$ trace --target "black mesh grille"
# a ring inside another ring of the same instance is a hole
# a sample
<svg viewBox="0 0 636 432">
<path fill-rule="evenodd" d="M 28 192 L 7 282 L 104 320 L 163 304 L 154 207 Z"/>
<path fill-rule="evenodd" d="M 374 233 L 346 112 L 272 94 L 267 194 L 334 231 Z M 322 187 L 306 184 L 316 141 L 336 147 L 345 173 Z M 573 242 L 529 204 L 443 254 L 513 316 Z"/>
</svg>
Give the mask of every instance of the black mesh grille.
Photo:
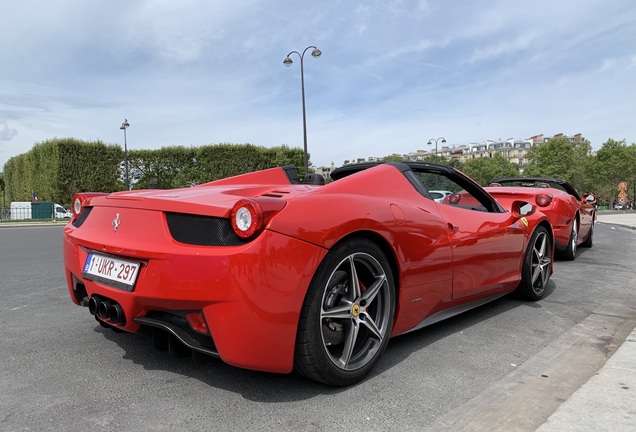
<svg viewBox="0 0 636 432">
<path fill-rule="evenodd" d="M 215 217 L 176 213 L 166 213 L 169 229 L 173 238 L 181 243 L 205 246 L 234 246 L 246 243 L 235 234 L 228 219 Z"/>
<path fill-rule="evenodd" d="M 73 220 L 72 225 L 78 228 L 82 225 L 88 216 L 92 209 L 92 207 L 84 207 L 81 212 L 77 218 Z"/>
</svg>

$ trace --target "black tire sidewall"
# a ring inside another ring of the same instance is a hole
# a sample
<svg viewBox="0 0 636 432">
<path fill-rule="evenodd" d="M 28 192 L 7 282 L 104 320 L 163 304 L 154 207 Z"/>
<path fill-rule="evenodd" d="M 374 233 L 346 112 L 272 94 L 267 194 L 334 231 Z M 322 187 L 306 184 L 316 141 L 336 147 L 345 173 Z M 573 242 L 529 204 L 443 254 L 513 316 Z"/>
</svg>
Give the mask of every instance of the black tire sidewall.
<svg viewBox="0 0 636 432">
<path fill-rule="evenodd" d="M 346 241 L 334 247 L 323 260 L 311 281 L 303 306 L 299 323 L 299 331 L 297 335 L 295 362 L 296 370 L 309 378 L 334 386 L 343 386 L 350 385 L 359 381 L 371 370 L 381 356 L 387 345 L 393 327 L 395 311 L 395 286 L 392 269 L 384 254 L 376 244 L 369 240 L 362 238 L 354 238 Z M 323 343 L 321 329 L 321 305 L 326 284 L 333 271 L 342 261 L 346 257 L 354 253 L 367 253 L 376 259 L 382 267 L 388 280 L 390 296 L 389 300 L 390 315 L 385 336 L 380 347 L 372 359 L 362 368 L 352 371 L 345 371 L 333 364 L 326 351 Z"/>
<path fill-rule="evenodd" d="M 547 290 L 547 286 L 549 282 L 549 277 L 546 283 L 546 285 L 540 295 L 537 295 L 533 288 L 532 279 L 532 267 L 533 249 L 539 235 L 543 232 L 550 241 L 550 236 L 547 229 L 542 226 L 538 226 L 533 233 L 529 242 L 528 243 L 524 257 L 522 268 L 521 280 L 516 292 L 521 298 L 528 300 L 537 301 L 544 297 Z M 548 245 L 551 253 L 552 253 L 552 244 L 551 241 Z"/>
<path fill-rule="evenodd" d="M 566 260 L 571 261 L 575 259 L 576 257 L 577 246 L 575 243 L 573 247 L 575 232 L 575 221 L 573 223 L 571 231 L 566 249 L 562 252 L 561 256 Z"/>
<path fill-rule="evenodd" d="M 587 247 L 588 248 L 592 247 L 593 243 L 594 224 L 594 220 L 592 220 L 592 221 L 589 232 L 588 231 L 588 236 L 585 241 L 582 245 L 583 247 Z"/>
</svg>

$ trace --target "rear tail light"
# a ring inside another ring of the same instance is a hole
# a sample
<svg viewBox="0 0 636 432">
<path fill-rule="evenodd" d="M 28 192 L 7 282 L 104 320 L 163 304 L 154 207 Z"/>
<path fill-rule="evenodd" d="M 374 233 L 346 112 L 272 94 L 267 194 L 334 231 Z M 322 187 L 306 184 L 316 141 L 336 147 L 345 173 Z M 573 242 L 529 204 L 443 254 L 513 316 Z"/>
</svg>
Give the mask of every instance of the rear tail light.
<svg viewBox="0 0 636 432">
<path fill-rule="evenodd" d="M 77 196 L 75 196 L 73 200 L 73 212 L 75 216 L 78 216 L 80 214 L 82 207 L 82 203 L 81 199 Z"/>
<path fill-rule="evenodd" d="M 238 236 L 244 239 L 249 239 L 261 232 L 263 225 L 263 219 L 261 207 L 251 200 L 244 199 L 237 202 L 231 212 L 231 224 L 234 231 Z"/>
<path fill-rule="evenodd" d="M 273 198 L 256 198 L 254 199 L 241 199 L 234 205 L 230 213 L 231 226 L 238 237 L 247 240 L 252 239 L 262 232 L 268 220 L 276 213 L 284 208 L 286 202 L 282 200 Z"/>
<path fill-rule="evenodd" d="M 461 198 L 459 194 L 453 193 L 455 194 L 448 195 L 448 202 L 451 204 L 455 205 L 459 203 Z"/>
<path fill-rule="evenodd" d="M 553 197 L 551 194 L 541 194 L 536 197 L 536 204 L 540 207 L 546 207 L 550 205 L 552 201 Z"/>
<path fill-rule="evenodd" d="M 74 195 L 72 202 L 72 209 L 74 217 L 78 217 L 84 207 L 90 199 L 90 198 L 98 196 L 102 196 L 109 195 L 106 193 L 78 193 Z"/>
</svg>

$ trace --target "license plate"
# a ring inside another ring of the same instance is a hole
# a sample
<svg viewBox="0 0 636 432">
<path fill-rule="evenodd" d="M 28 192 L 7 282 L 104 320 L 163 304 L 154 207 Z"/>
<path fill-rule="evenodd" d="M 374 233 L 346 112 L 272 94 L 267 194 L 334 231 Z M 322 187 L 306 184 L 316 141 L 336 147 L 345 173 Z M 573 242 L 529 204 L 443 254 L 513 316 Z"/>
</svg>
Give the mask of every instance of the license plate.
<svg viewBox="0 0 636 432">
<path fill-rule="evenodd" d="M 84 278 L 98 282 L 121 289 L 132 291 L 138 275 L 140 267 L 140 263 L 91 252 L 88 256 L 82 273 Z"/>
</svg>

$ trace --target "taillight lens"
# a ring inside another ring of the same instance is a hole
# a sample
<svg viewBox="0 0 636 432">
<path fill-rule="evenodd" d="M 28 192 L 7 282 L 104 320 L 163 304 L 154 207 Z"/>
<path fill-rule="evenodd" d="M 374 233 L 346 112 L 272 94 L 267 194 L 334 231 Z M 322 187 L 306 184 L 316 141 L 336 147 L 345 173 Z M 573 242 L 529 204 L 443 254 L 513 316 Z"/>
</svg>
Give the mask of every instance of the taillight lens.
<svg viewBox="0 0 636 432">
<path fill-rule="evenodd" d="M 262 230 L 263 224 L 263 218 L 262 211 L 259 205 L 252 200 L 242 199 L 237 202 L 232 209 L 230 217 L 233 230 L 240 238 L 249 239 L 257 235 Z"/>
<path fill-rule="evenodd" d="M 553 197 L 551 194 L 541 194 L 536 197 L 536 204 L 540 207 L 546 207 L 550 205 L 552 201 Z"/>
<path fill-rule="evenodd" d="M 247 240 L 255 237 L 262 232 L 268 219 L 274 214 L 282 209 L 286 204 L 284 200 L 269 198 L 259 198 L 255 199 L 242 199 L 238 201 L 231 210 L 230 215 L 231 226 L 238 237 Z"/>
<path fill-rule="evenodd" d="M 448 202 L 451 204 L 455 205 L 459 203 L 461 198 L 460 195 L 455 193 L 455 194 L 448 195 Z"/>
<path fill-rule="evenodd" d="M 82 193 L 78 193 L 74 195 L 72 202 L 72 209 L 74 217 L 78 217 L 82 211 L 84 207 L 91 198 L 95 197 L 108 195 L 107 193 L 93 192 L 84 192 Z"/>
<path fill-rule="evenodd" d="M 82 209 L 82 202 L 81 198 L 76 195 L 73 200 L 73 213 L 77 216 L 79 215 Z"/>
</svg>

